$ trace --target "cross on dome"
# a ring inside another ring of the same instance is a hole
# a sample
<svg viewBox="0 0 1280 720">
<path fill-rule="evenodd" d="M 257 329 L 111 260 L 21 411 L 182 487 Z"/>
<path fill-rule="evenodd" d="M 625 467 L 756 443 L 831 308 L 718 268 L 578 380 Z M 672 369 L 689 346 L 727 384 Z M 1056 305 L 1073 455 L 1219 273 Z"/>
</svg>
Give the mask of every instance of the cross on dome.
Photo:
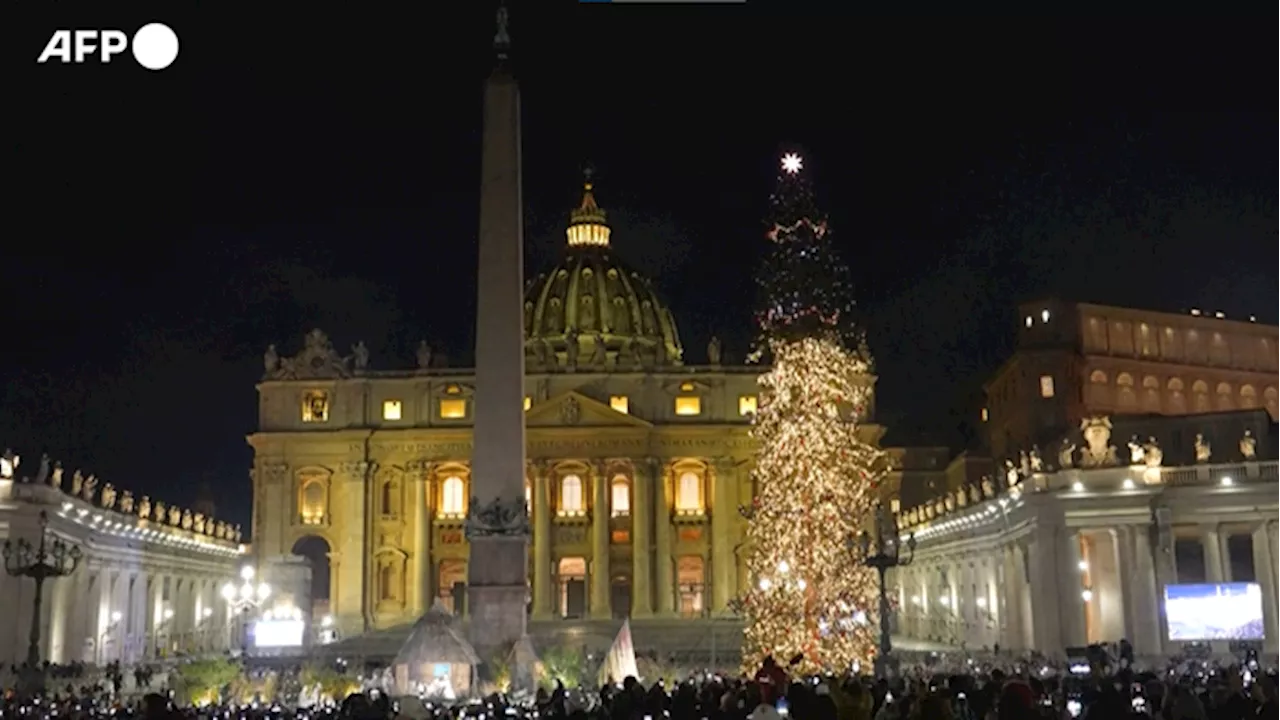
<svg viewBox="0 0 1280 720">
<path fill-rule="evenodd" d="M 781 160 L 781 165 L 784 172 L 791 175 L 797 174 L 803 167 L 803 161 L 800 155 L 796 153 L 785 153 Z"/>
</svg>

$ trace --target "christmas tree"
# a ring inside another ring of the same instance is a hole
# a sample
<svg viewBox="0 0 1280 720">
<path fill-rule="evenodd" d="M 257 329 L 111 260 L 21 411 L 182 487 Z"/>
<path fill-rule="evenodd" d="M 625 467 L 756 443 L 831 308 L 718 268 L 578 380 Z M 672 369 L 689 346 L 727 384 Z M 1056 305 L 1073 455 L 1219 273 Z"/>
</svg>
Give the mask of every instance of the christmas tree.
<svg viewBox="0 0 1280 720">
<path fill-rule="evenodd" d="M 875 572 L 863 566 L 851 542 L 873 510 L 876 485 L 884 471 L 883 453 L 858 437 L 857 424 L 869 399 L 871 363 L 859 330 L 853 325 L 849 274 L 832 245 L 825 218 L 819 213 L 799 155 L 786 154 L 771 203 L 770 249 L 758 280 L 762 297 L 757 319 L 761 332 L 760 349 L 772 358 L 772 369 L 760 377 L 761 403 L 755 419 L 757 495 L 749 511 L 749 587 L 739 602 L 747 622 L 744 641 L 744 667 L 752 673 L 768 655 L 784 666 L 799 655 L 799 672 L 844 671 L 856 665 L 869 668 L 876 652 L 878 597 Z"/>
</svg>

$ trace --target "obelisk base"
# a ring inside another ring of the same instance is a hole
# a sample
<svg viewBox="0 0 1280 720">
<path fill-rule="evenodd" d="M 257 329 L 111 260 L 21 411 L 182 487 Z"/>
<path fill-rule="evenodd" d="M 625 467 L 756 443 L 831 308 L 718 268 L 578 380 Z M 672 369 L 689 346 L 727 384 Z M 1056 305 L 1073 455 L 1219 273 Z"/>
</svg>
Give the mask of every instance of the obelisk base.
<svg viewBox="0 0 1280 720">
<path fill-rule="evenodd" d="M 468 595 L 471 642 L 484 659 L 491 659 L 495 651 L 506 651 L 526 635 L 529 592 L 527 580 L 527 541 L 524 537 L 494 536 L 490 537 L 473 537 L 471 541 Z"/>
</svg>

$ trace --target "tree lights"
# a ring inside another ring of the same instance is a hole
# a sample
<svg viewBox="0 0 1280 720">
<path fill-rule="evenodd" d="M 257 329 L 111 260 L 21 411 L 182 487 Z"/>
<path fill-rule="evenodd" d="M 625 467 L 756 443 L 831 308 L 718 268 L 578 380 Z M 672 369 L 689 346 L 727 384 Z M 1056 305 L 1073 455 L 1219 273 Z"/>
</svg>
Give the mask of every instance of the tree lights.
<svg viewBox="0 0 1280 720">
<path fill-rule="evenodd" d="M 761 402 L 752 432 L 758 443 L 756 500 L 747 508 L 750 586 L 738 602 L 747 622 L 744 643 L 744 664 L 752 673 L 767 655 L 784 664 L 799 655 L 798 671 L 845 670 L 857 665 L 869 667 L 876 653 L 877 592 L 875 573 L 847 549 L 847 539 L 856 535 L 873 510 L 875 488 L 884 471 L 882 452 L 857 438 L 857 422 L 867 404 L 869 389 L 861 380 L 870 372 L 870 361 L 850 320 L 846 269 L 839 263 L 804 176 L 799 156 L 788 155 L 771 201 L 771 250 L 759 280 L 763 303 L 758 317 L 764 348 L 772 355 L 772 369 L 761 377 Z"/>
</svg>

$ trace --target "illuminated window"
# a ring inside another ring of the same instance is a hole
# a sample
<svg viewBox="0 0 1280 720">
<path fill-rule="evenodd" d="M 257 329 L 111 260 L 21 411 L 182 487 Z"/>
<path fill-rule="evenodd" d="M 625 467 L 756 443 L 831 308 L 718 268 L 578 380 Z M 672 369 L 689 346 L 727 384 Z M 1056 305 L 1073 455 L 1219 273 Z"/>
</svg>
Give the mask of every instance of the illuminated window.
<svg viewBox="0 0 1280 720">
<path fill-rule="evenodd" d="M 323 524 L 327 509 L 327 495 L 326 488 L 322 481 L 312 480 L 303 485 L 301 491 L 301 515 L 302 523 L 306 525 L 318 525 Z"/>
<path fill-rule="evenodd" d="M 744 395 L 739 396 L 738 403 L 739 415 L 746 416 L 755 414 L 757 410 L 757 405 L 758 401 L 756 395 Z"/>
<path fill-rule="evenodd" d="M 696 396 L 680 396 L 675 399 L 675 414 L 679 416 L 698 416 L 701 412 L 701 406 L 700 397 Z"/>
<path fill-rule="evenodd" d="M 329 417 L 329 398 L 328 393 L 321 391 L 309 391 L 303 395 L 302 404 L 302 421 L 309 423 L 322 423 L 327 421 Z"/>
<path fill-rule="evenodd" d="M 685 382 L 680 385 L 680 390 L 683 392 L 693 392 L 695 388 L 694 384 L 691 382 Z"/>
<path fill-rule="evenodd" d="M 1027 328 L 1032 327 L 1034 322 L 1032 316 L 1026 316 L 1024 323 Z"/>
<path fill-rule="evenodd" d="M 1041 321 L 1044 323 L 1049 323 L 1051 316 L 1049 309 L 1043 309 L 1041 312 Z"/>
<path fill-rule="evenodd" d="M 1039 380 L 1040 394 L 1042 398 L 1050 398 L 1054 397 L 1055 392 L 1053 375 L 1042 375 Z"/>
<path fill-rule="evenodd" d="M 386 400 L 383 402 L 382 415 L 384 420 L 395 421 L 402 419 L 402 402 L 398 400 Z"/>
<path fill-rule="evenodd" d="M 625 516 L 629 515 L 630 509 L 630 502 L 629 485 L 624 477 L 615 478 L 611 486 L 611 514 L 615 517 Z"/>
<path fill-rule="evenodd" d="M 466 417 L 467 407 L 466 400 L 457 398 L 440 399 L 440 417 L 444 419 L 461 419 Z"/>
<path fill-rule="evenodd" d="M 532 400 L 531 396 L 525 395 L 523 402 L 523 408 L 526 412 L 531 408 Z"/>
<path fill-rule="evenodd" d="M 988 408 L 981 408 L 980 416 L 982 422 L 987 422 L 989 419 L 989 412 Z"/>
<path fill-rule="evenodd" d="M 610 396 L 609 401 L 610 406 L 614 411 L 625 414 L 629 413 L 629 401 L 627 396 L 623 395 L 613 395 L 615 396 Z"/>
<path fill-rule="evenodd" d="M 461 394 L 461 388 L 457 385 L 450 384 L 446 387 L 445 392 L 447 394 L 454 395 Z"/>
<path fill-rule="evenodd" d="M 697 473 L 690 471 L 686 471 L 679 476 L 676 489 L 675 506 L 677 513 L 686 514 L 701 514 L 703 510 L 701 477 Z"/>
<path fill-rule="evenodd" d="M 531 515 L 532 509 L 532 489 L 530 484 L 526 481 L 524 490 L 526 507 L 526 513 Z"/>
<path fill-rule="evenodd" d="M 441 507 L 440 514 L 444 517 L 455 518 L 464 517 L 466 510 L 465 485 L 461 477 L 451 476 L 445 479 L 442 488 Z"/>
<path fill-rule="evenodd" d="M 583 482 L 579 476 L 571 474 L 565 476 L 561 479 L 560 500 L 558 514 L 562 516 L 576 516 L 584 514 L 585 510 L 584 501 Z"/>
</svg>

